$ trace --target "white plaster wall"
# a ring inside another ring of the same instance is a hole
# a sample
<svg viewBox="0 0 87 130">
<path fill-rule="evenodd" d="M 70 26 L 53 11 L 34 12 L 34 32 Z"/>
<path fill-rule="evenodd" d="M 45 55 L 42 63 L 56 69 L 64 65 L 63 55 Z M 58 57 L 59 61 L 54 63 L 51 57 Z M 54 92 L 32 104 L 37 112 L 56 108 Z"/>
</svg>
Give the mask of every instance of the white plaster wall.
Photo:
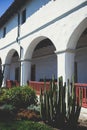
<svg viewBox="0 0 87 130">
<path fill-rule="evenodd" d="M 53 1 L 51 0 L 50 2 L 43 6 L 41 4 L 41 7 L 29 17 L 28 18 L 25 25 L 24 23 L 22 27 L 21 25 L 21 36 L 23 36 L 28 33 L 42 26 L 46 26 L 45 24 L 49 23 L 50 21 L 58 17 L 59 16 L 60 16 L 70 10 L 77 6 L 83 2 L 87 0 L 82 0 L 78 1 L 78 0 L 75 1 L 71 0 L 72 1 L 66 0 L 68 1 L 64 0 L 63 2 L 60 0 Z M 32 8 L 33 11 L 35 7 L 36 9 L 36 4 L 39 5 L 43 2 L 39 2 L 39 0 L 37 2 L 37 4 L 34 0 L 31 4 L 31 8 L 30 7 L 28 4 L 27 9 L 27 15 L 32 11 L 30 10 Z"/>
<path fill-rule="evenodd" d="M 28 37 L 28 34 L 27 37 L 22 40 L 21 41 L 21 45 L 26 49 L 34 38 L 34 37 L 39 36 L 47 36 L 54 41 L 55 46 L 57 47 L 57 51 L 58 51 L 62 50 L 66 48 L 66 45 L 73 31 L 78 25 L 87 15 L 87 8 L 85 7 L 78 10 L 66 16 L 65 15 L 57 21 L 56 20 L 55 18 L 61 17 L 60 16 L 68 11 L 69 11 L 75 7 L 79 5 L 86 0 L 74 0 L 76 1 L 70 0 L 72 1 L 66 0 L 68 1 L 64 0 L 62 3 L 61 0 L 52 1 L 46 0 L 48 1 L 42 2 L 40 4 L 39 0 L 37 1 L 38 9 L 34 12 L 34 7 L 36 6 L 35 1 L 29 5 L 28 3 L 27 6 L 27 18 L 26 22 L 22 25 L 21 26 L 21 37 L 26 35 L 26 34 L 30 33 Z M 0 39 L 0 46 L 1 48 L 15 40 L 16 40 L 17 32 L 16 26 L 14 29 L 11 30 L 5 38 Z M 14 22 L 15 20 L 17 23 L 17 16 L 15 16 L 8 24 L 9 31 L 12 25 L 12 27 L 13 29 Z M 33 15 L 29 15 L 31 7 L 32 7 L 32 11 L 33 13 L 30 13 Z M 35 32 L 32 33 L 32 31 L 36 31 L 34 30 L 38 29 L 37 32 L 33 33 Z M 53 19 L 54 20 L 53 24 L 49 23 L 50 21 L 51 23 Z M 44 3 L 48 3 L 46 4 L 44 6 Z M 47 26 L 48 24 L 49 26 L 49 27 Z M 38 4 L 39 1 L 39 6 Z M 41 27 L 43 28 L 38 28 Z M 49 32 L 50 29 L 50 34 Z M 12 24 L 11 23 L 12 20 Z M 61 45 L 62 43 L 62 47 Z"/>
<path fill-rule="evenodd" d="M 35 64 L 36 66 L 36 81 L 40 81 L 38 80 L 43 79 L 46 77 L 47 79 L 51 79 L 53 74 L 54 75 L 56 80 L 57 78 L 57 59 L 56 55 L 49 55 L 51 56 L 46 56 L 45 58 L 45 56 L 40 58 L 34 59 L 32 60 L 32 64 Z"/>
<path fill-rule="evenodd" d="M 12 53 L 13 49 L 15 52 L 16 50 L 20 58 L 20 45 L 19 47 L 18 43 L 14 43 L 16 44 L 13 44 L 4 48 L 5 49 L 0 50 L 0 55 L 2 60 L 2 64 L 6 64 L 4 63 L 9 64 L 12 57 Z"/>
<path fill-rule="evenodd" d="M 3 26 L 0 30 L 0 35 L 1 33 L 0 38 L 0 45 L 1 43 L 0 48 L 4 47 L 8 45 L 14 41 L 16 41 L 17 36 L 17 32 L 18 28 L 17 30 L 18 26 L 17 28 L 18 22 L 18 18 L 17 17 L 19 16 L 15 15 L 13 15 L 15 16 L 11 18 L 9 22 L 4 25 L 6 28 L 6 34 L 4 38 L 3 37 Z"/>
<path fill-rule="evenodd" d="M 77 45 L 76 44 L 81 34 L 79 33 L 82 33 L 85 28 L 87 24 L 87 20 L 84 24 L 85 24 L 83 29 L 83 25 L 80 29 L 80 30 L 78 29 L 77 28 L 78 26 L 86 17 L 87 8 L 85 7 L 81 9 L 62 19 L 58 21 L 53 24 L 52 24 L 45 28 L 37 31 L 37 32 L 31 34 L 32 30 L 30 30 L 30 32 L 28 36 L 21 40 L 21 44 L 24 48 L 26 53 L 26 50 L 31 42 L 37 37 L 44 36 L 49 37 L 47 38 L 51 39 L 57 50 L 58 51 L 62 51 L 67 49 L 68 48 L 74 49 L 74 45 L 73 44 Z M 71 37 L 72 35 L 76 29 L 78 30 L 75 33 L 74 38 L 73 36 L 71 40 Z M 24 34 L 22 33 L 25 37 L 27 25 L 26 27 L 25 25 L 25 29 Z M 33 23 L 32 25 L 30 24 L 31 29 L 32 29 Z M 36 27 L 38 26 L 38 24 L 36 25 L 34 26 Z M 37 22 L 39 23 L 39 21 Z M 50 30 L 50 34 L 49 32 Z M 68 45 L 69 43 L 69 47 Z"/>
<path fill-rule="evenodd" d="M 23 48 L 23 53 L 24 51 L 23 58 L 24 58 L 29 48 L 30 48 L 29 53 L 31 56 L 32 52 L 32 46 L 30 49 L 31 44 L 33 43 L 32 41 L 36 38 L 43 36 L 48 38 L 52 41 L 56 48 L 56 52 L 62 51 L 67 49 L 68 48 L 74 49 L 74 44 L 76 45 L 77 42 L 81 34 L 85 28 L 87 24 L 87 19 L 83 24 L 85 25 L 78 28 L 78 27 L 87 16 L 87 6 L 86 6 L 75 11 L 76 10 L 69 12 L 69 11 L 79 5 L 86 0 L 70 0 L 64 0 L 63 2 L 60 0 L 53 1 L 46 0 L 40 3 L 39 2 L 39 0 L 37 2 L 37 4 L 36 5 L 34 0 L 32 4 L 31 2 L 31 7 L 28 3 L 27 6 L 27 18 L 26 22 L 22 25 L 21 26 L 21 35 L 20 44 Z M 17 33 L 17 29 L 16 25 L 17 19 L 17 15 L 7 23 L 8 27 L 8 32 L 5 38 L 1 38 L 0 41 L 0 56 L 4 58 L 3 62 L 4 64 L 7 57 L 6 57 L 10 50 L 13 49 L 17 50 L 17 51 L 20 57 L 20 47 L 16 41 Z M 62 71 L 64 74 L 65 72 L 65 66 L 64 68 L 62 61 L 61 63 L 61 57 L 60 60 L 58 62 L 59 66 L 63 66 L 63 70 L 59 70 Z M 34 12 L 34 7 L 36 7 L 38 5 L 38 10 L 37 8 Z M 32 10 L 31 15 L 29 14 L 32 7 Z M 0 35 L 1 37 L 2 28 L 0 31 Z M 73 34 L 74 32 L 75 30 L 75 35 L 74 35 Z M 48 4 L 43 4 L 46 2 Z M 65 64 L 65 59 L 64 61 L 64 66 Z M 65 58 L 63 57 L 62 57 L 63 60 Z M 74 36 L 72 37 L 72 34 Z M 11 29 L 12 27 L 12 31 Z M 30 58 L 29 60 L 31 60 Z M 39 6 L 38 4 L 39 3 Z M 12 43 L 13 42 L 15 43 Z M 34 47 L 34 44 L 33 45 Z M 72 61 L 71 62 L 72 64 Z"/>
<path fill-rule="evenodd" d="M 58 76 L 57 74 L 58 77 L 63 76 L 63 80 L 64 82 L 68 80 L 66 79 L 70 79 L 71 82 L 72 80 L 73 75 L 74 77 L 74 58 L 75 54 L 71 52 L 63 52 L 65 53 L 61 53 L 57 55 L 57 60 L 58 64 L 57 62 L 58 67 L 57 65 L 58 71 Z"/>
</svg>

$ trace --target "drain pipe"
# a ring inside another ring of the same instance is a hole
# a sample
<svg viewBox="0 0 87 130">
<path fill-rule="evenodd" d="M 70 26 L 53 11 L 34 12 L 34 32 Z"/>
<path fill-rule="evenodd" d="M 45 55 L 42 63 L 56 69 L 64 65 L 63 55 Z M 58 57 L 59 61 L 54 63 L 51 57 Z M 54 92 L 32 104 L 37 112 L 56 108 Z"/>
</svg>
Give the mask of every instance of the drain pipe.
<svg viewBox="0 0 87 130">
<path fill-rule="evenodd" d="M 22 76 L 21 69 L 21 61 L 23 48 L 22 47 L 20 44 L 20 35 L 21 23 L 20 16 L 20 12 L 18 12 L 18 24 L 17 37 L 17 42 L 20 48 L 20 58 L 19 56 L 20 62 L 19 60 L 20 64 L 20 69 L 19 67 L 20 71 L 20 75 L 19 73 L 20 78 L 20 82 L 19 80 L 20 83 L 20 86 L 24 85 L 23 84 L 21 80 L 22 79 L 21 76 Z"/>
</svg>

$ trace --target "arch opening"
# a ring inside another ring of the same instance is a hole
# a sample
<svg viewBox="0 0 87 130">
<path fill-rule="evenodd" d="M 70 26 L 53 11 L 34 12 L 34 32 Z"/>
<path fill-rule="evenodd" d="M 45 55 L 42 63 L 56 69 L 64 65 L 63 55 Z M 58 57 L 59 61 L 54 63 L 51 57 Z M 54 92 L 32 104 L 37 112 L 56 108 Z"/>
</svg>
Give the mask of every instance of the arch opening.
<svg viewBox="0 0 87 130">
<path fill-rule="evenodd" d="M 30 80 L 35 81 L 43 81 L 45 77 L 47 81 L 48 81 L 52 79 L 52 75 L 56 76 L 55 77 L 56 80 L 57 78 L 57 57 L 55 53 L 56 49 L 51 40 L 47 38 L 44 38 L 43 36 L 42 40 L 40 36 L 39 40 L 38 39 L 38 38 L 34 41 L 37 41 L 39 42 L 36 42 L 36 45 L 35 42 L 31 43 L 33 47 L 32 52 L 32 54 L 30 50 L 30 56 L 29 53 L 30 48 L 27 53 L 28 55 L 27 54 L 27 59 L 29 59 L 30 57 L 31 54 L 31 59 L 30 62 L 31 60 L 30 76 Z"/>
<path fill-rule="evenodd" d="M 5 79 L 8 80 L 15 80 L 19 82 L 20 80 L 20 67 L 19 56 L 17 51 L 13 49 L 14 50 L 11 50 L 8 54 L 6 58 L 5 65 Z"/>
<path fill-rule="evenodd" d="M 75 59 L 75 73 L 77 82 L 83 83 L 87 83 L 87 27 L 81 35 L 78 41 L 76 46 Z"/>
<path fill-rule="evenodd" d="M 67 51 L 65 55 L 65 76 L 71 79 L 72 76 L 75 76 L 75 82 L 83 83 L 87 83 L 87 78 L 86 80 L 87 74 L 87 67 L 86 69 L 87 63 L 87 18 L 85 18 L 83 19 L 79 22 L 77 27 L 72 29 L 72 31 L 67 44 L 66 47 Z"/>
</svg>

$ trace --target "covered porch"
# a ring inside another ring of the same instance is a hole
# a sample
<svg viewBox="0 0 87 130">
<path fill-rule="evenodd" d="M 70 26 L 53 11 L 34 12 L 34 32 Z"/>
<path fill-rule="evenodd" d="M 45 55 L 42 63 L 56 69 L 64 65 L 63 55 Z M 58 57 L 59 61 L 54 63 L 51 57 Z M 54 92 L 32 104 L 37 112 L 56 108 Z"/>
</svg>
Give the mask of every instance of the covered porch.
<svg viewBox="0 0 87 130">
<path fill-rule="evenodd" d="M 61 54 L 57 54 L 55 53 L 56 49 L 52 42 L 52 41 L 47 38 L 36 39 L 33 43 L 31 43 L 33 47 L 31 54 L 31 60 L 27 61 L 28 65 L 27 64 L 27 68 L 22 68 L 21 70 L 23 75 L 24 70 L 26 70 L 24 74 L 26 75 L 27 73 L 27 78 L 25 75 L 24 79 L 26 79 L 27 84 L 33 88 L 36 92 L 37 95 L 40 95 L 40 93 L 41 87 L 44 92 L 44 82 L 43 80 L 46 76 L 47 80 L 46 85 L 48 91 L 51 83 L 49 82 L 52 77 L 52 73 L 53 75 L 54 73 L 55 77 L 57 83 L 57 77 L 63 75 L 63 77 L 67 77 L 63 80 L 65 81 L 69 78 L 74 74 L 75 76 L 75 81 L 76 95 L 78 101 L 80 91 L 82 91 L 82 107 L 83 107 L 87 108 L 87 59 L 86 61 L 87 55 L 87 29 L 85 29 L 81 35 L 76 45 L 76 47 L 74 51 L 72 52 L 65 52 Z M 20 75 L 19 71 L 15 72 L 15 80 L 8 80 L 6 81 L 6 85 L 9 89 L 10 88 L 15 85 L 15 86 L 19 86 Z M 27 51 L 27 57 L 29 60 L 30 52 L 30 47 Z M 16 52 L 15 52 L 13 56 L 14 59 L 15 55 L 17 58 L 18 56 Z M 17 61 L 17 64 L 16 62 L 17 67 L 20 67 L 20 63 L 19 65 Z M 21 80 L 23 83 L 23 76 Z M 13 77 L 12 75 L 10 79 Z M 36 45 L 34 44 L 37 43 Z M 63 56 L 63 60 L 62 58 Z M 17 60 L 18 61 L 18 57 Z M 24 60 L 23 62 L 25 62 Z M 37 41 L 39 42 L 36 42 Z M 29 70 L 31 71 L 28 71 Z"/>
<path fill-rule="evenodd" d="M 27 50 L 25 57 L 25 60 L 24 60 L 20 70 L 21 70 L 21 76 L 17 74 L 17 80 L 19 80 L 20 78 L 18 77 L 21 77 L 21 83 L 23 85 L 27 83 L 30 86 L 35 90 L 37 95 L 41 95 L 40 94 L 41 87 L 44 91 L 44 84 L 43 80 L 46 76 L 47 80 L 49 80 L 52 78 L 52 74 L 56 75 L 55 76 L 56 82 L 58 77 L 62 75 L 64 79 L 64 83 L 69 77 L 70 80 L 72 76 L 75 76 L 75 80 L 76 94 L 76 95 L 78 99 L 80 95 L 79 94 L 81 90 L 82 92 L 82 106 L 86 108 L 87 108 L 87 27 L 82 33 L 78 39 L 76 43 L 73 43 L 74 46 L 70 49 L 68 49 L 63 52 L 56 53 L 56 48 L 50 39 L 49 39 L 45 37 L 41 37 L 37 38 L 33 41 L 32 42 Z M 47 81 L 46 83 L 47 87 L 48 91 L 49 90 L 50 82 Z M 20 63 L 16 66 L 20 67 Z M 66 47 L 68 48 L 72 47 L 70 46 Z M 15 74 L 15 80 L 16 78 L 16 72 Z M 12 84 L 11 88 L 13 86 Z M 17 72 L 19 72 L 18 70 Z M 7 86 L 8 88 L 8 85 Z"/>
</svg>

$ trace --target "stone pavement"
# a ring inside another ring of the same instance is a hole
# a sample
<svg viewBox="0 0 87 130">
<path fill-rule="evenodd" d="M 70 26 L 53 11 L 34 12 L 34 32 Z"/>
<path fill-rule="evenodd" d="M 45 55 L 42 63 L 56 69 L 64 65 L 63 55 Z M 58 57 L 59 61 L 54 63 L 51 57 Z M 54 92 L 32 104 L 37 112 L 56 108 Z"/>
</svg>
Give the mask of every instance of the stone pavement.
<svg viewBox="0 0 87 130">
<path fill-rule="evenodd" d="M 79 119 L 85 121 L 87 121 L 87 108 L 81 108 L 81 111 Z"/>
</svg>

